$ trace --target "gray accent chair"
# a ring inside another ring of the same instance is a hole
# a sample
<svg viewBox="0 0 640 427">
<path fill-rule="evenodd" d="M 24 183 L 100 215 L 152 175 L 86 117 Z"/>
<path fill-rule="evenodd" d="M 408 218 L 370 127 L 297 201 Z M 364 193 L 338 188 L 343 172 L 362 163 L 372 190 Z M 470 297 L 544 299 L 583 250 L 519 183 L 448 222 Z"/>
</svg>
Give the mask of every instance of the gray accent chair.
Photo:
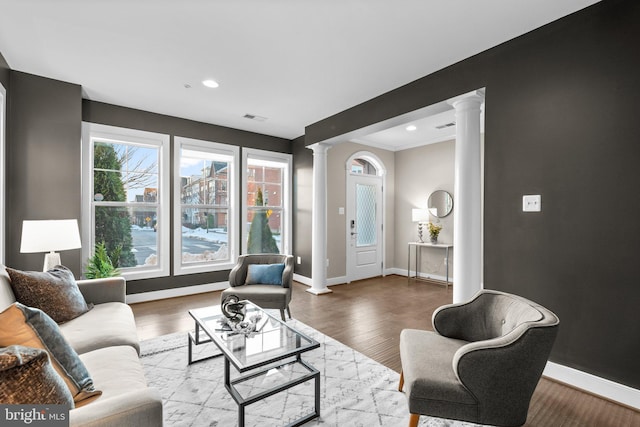
<svg viewBox="0 0 640 427">
<path fill-rule="evenodd" d="M 400 352 L 402 367 L 399 390 L 406 392 L 410 415 L 409 427 L 417 426 L 420 414 L 476 423 L 503 426 L 519 426 L 526 422 L 530 400 L 546 364 L 558 331 L 559 319 L 553 312 L 522 297 L 493 290 L 482 290 L 466 303 L 445 305 L 434 311 L 432 319 L 434 331 L 404 329 L 400 336 Z"/>
<path fill-rule="evenodd" d="M 221 302 L 229 295 L 234 295 L 238 296 L 240 300 L 247 299 L 263 308 L 279 309 L 281 314 L 282 320 L 286 322 L 284 311 L 286 309 L 290 319 L 291 315 L 289 305 L 292 295 L 292 288 L 294 263 L 292 255 L 272 254 L 250 254 L 239 256 L 236 266 L 230 271 L 229 280 L 230 287 L 223 291 L 221 297 Z M 282 285 L 246 284 L 248 266 L 251 264 L 277 264 L 284 263 L 285 267 L 282 274 Z"/>
</svg>

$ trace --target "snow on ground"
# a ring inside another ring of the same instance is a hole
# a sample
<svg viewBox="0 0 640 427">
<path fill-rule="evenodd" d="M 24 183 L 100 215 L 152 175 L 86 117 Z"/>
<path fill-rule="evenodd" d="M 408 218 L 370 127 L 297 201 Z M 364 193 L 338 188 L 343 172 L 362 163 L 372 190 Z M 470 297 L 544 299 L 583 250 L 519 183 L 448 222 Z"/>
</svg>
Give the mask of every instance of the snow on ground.
<svg viewBox="0 0 640 427">
<path fill-rule="evenodd" d="M 194 229 L 190 229 L 183 226 L 182 229 L 182 234 L 183 238 L 190 238 L 209 242 L 218 243 L 228 243 L 228 237 L 227 232 L 222 229 L 204 229 L 200 228 Z"/>
</svg>

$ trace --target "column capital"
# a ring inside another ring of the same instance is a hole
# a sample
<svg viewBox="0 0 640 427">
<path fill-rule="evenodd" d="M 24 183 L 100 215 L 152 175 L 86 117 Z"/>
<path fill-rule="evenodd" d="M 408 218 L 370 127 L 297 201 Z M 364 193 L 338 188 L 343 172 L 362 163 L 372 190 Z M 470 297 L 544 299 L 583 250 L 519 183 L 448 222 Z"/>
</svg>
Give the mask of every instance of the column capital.
<svg viewBox="0 0 640 427">
<path fill-rule="evenodd" d="M 319 142 L 320 143 L 315 143 L 306 147 L 307 148 L 312 150 L 314 154 L 319 153 L 326 153 L 332 146 L 333 145 L 327 143 Z"/>
<path fill-rule="evenodd" d="M 453 106 L 456 110 L 460 110 L 478 107 L 483 103 L 485 98 L 484 89 L 481 90 L 476 90 L 447 100 L 447 104 L 448 103 Z"/>
</svg>

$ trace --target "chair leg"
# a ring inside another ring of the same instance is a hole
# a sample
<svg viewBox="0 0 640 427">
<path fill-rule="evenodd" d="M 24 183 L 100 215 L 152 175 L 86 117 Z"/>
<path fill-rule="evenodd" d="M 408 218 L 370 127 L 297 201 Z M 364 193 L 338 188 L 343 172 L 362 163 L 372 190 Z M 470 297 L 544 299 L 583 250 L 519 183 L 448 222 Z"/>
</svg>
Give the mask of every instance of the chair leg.
<svg viewBox="0 0 640 427">
<path fill-rule="evenodd" d="M 420 415 L 418 414 L 410 413 L 409 426 L 410 427 L 417 427 L 419 422 L 419 419 Z M 401 370 L 400 377 L 400 378 L 398 390 L 402 391 L 404 383 L 404 376 L 402 371 Z"/>
<path fill-rule="evenodd" d="M 292 319 L 290 308 L 288 305 L 286 309 L 287 311 L 287 313 L 289 317 L 289 319 Z"/>
<path fill-rule="evenodd" d="M 283 322 L 286 322 L 285 314 L 284 313 L 284 309 L 280 309 L 280 311 L 281 317 Z"/>
</svg>

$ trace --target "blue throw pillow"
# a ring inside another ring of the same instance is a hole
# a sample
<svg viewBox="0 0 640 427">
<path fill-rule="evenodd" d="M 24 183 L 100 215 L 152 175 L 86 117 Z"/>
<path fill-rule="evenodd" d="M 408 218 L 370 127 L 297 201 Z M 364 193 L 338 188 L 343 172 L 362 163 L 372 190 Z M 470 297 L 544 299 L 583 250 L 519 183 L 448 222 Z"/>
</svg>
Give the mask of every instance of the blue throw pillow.
<svg viewBox="0 0 640 427">
<path fill-rule="evenodd" d="M 249 264 L 248 269 L 246 284 L 259 284 L 282 285 L 282 276 L 285 265 L 284 263 L 278 264 Z"/>
</svg>

